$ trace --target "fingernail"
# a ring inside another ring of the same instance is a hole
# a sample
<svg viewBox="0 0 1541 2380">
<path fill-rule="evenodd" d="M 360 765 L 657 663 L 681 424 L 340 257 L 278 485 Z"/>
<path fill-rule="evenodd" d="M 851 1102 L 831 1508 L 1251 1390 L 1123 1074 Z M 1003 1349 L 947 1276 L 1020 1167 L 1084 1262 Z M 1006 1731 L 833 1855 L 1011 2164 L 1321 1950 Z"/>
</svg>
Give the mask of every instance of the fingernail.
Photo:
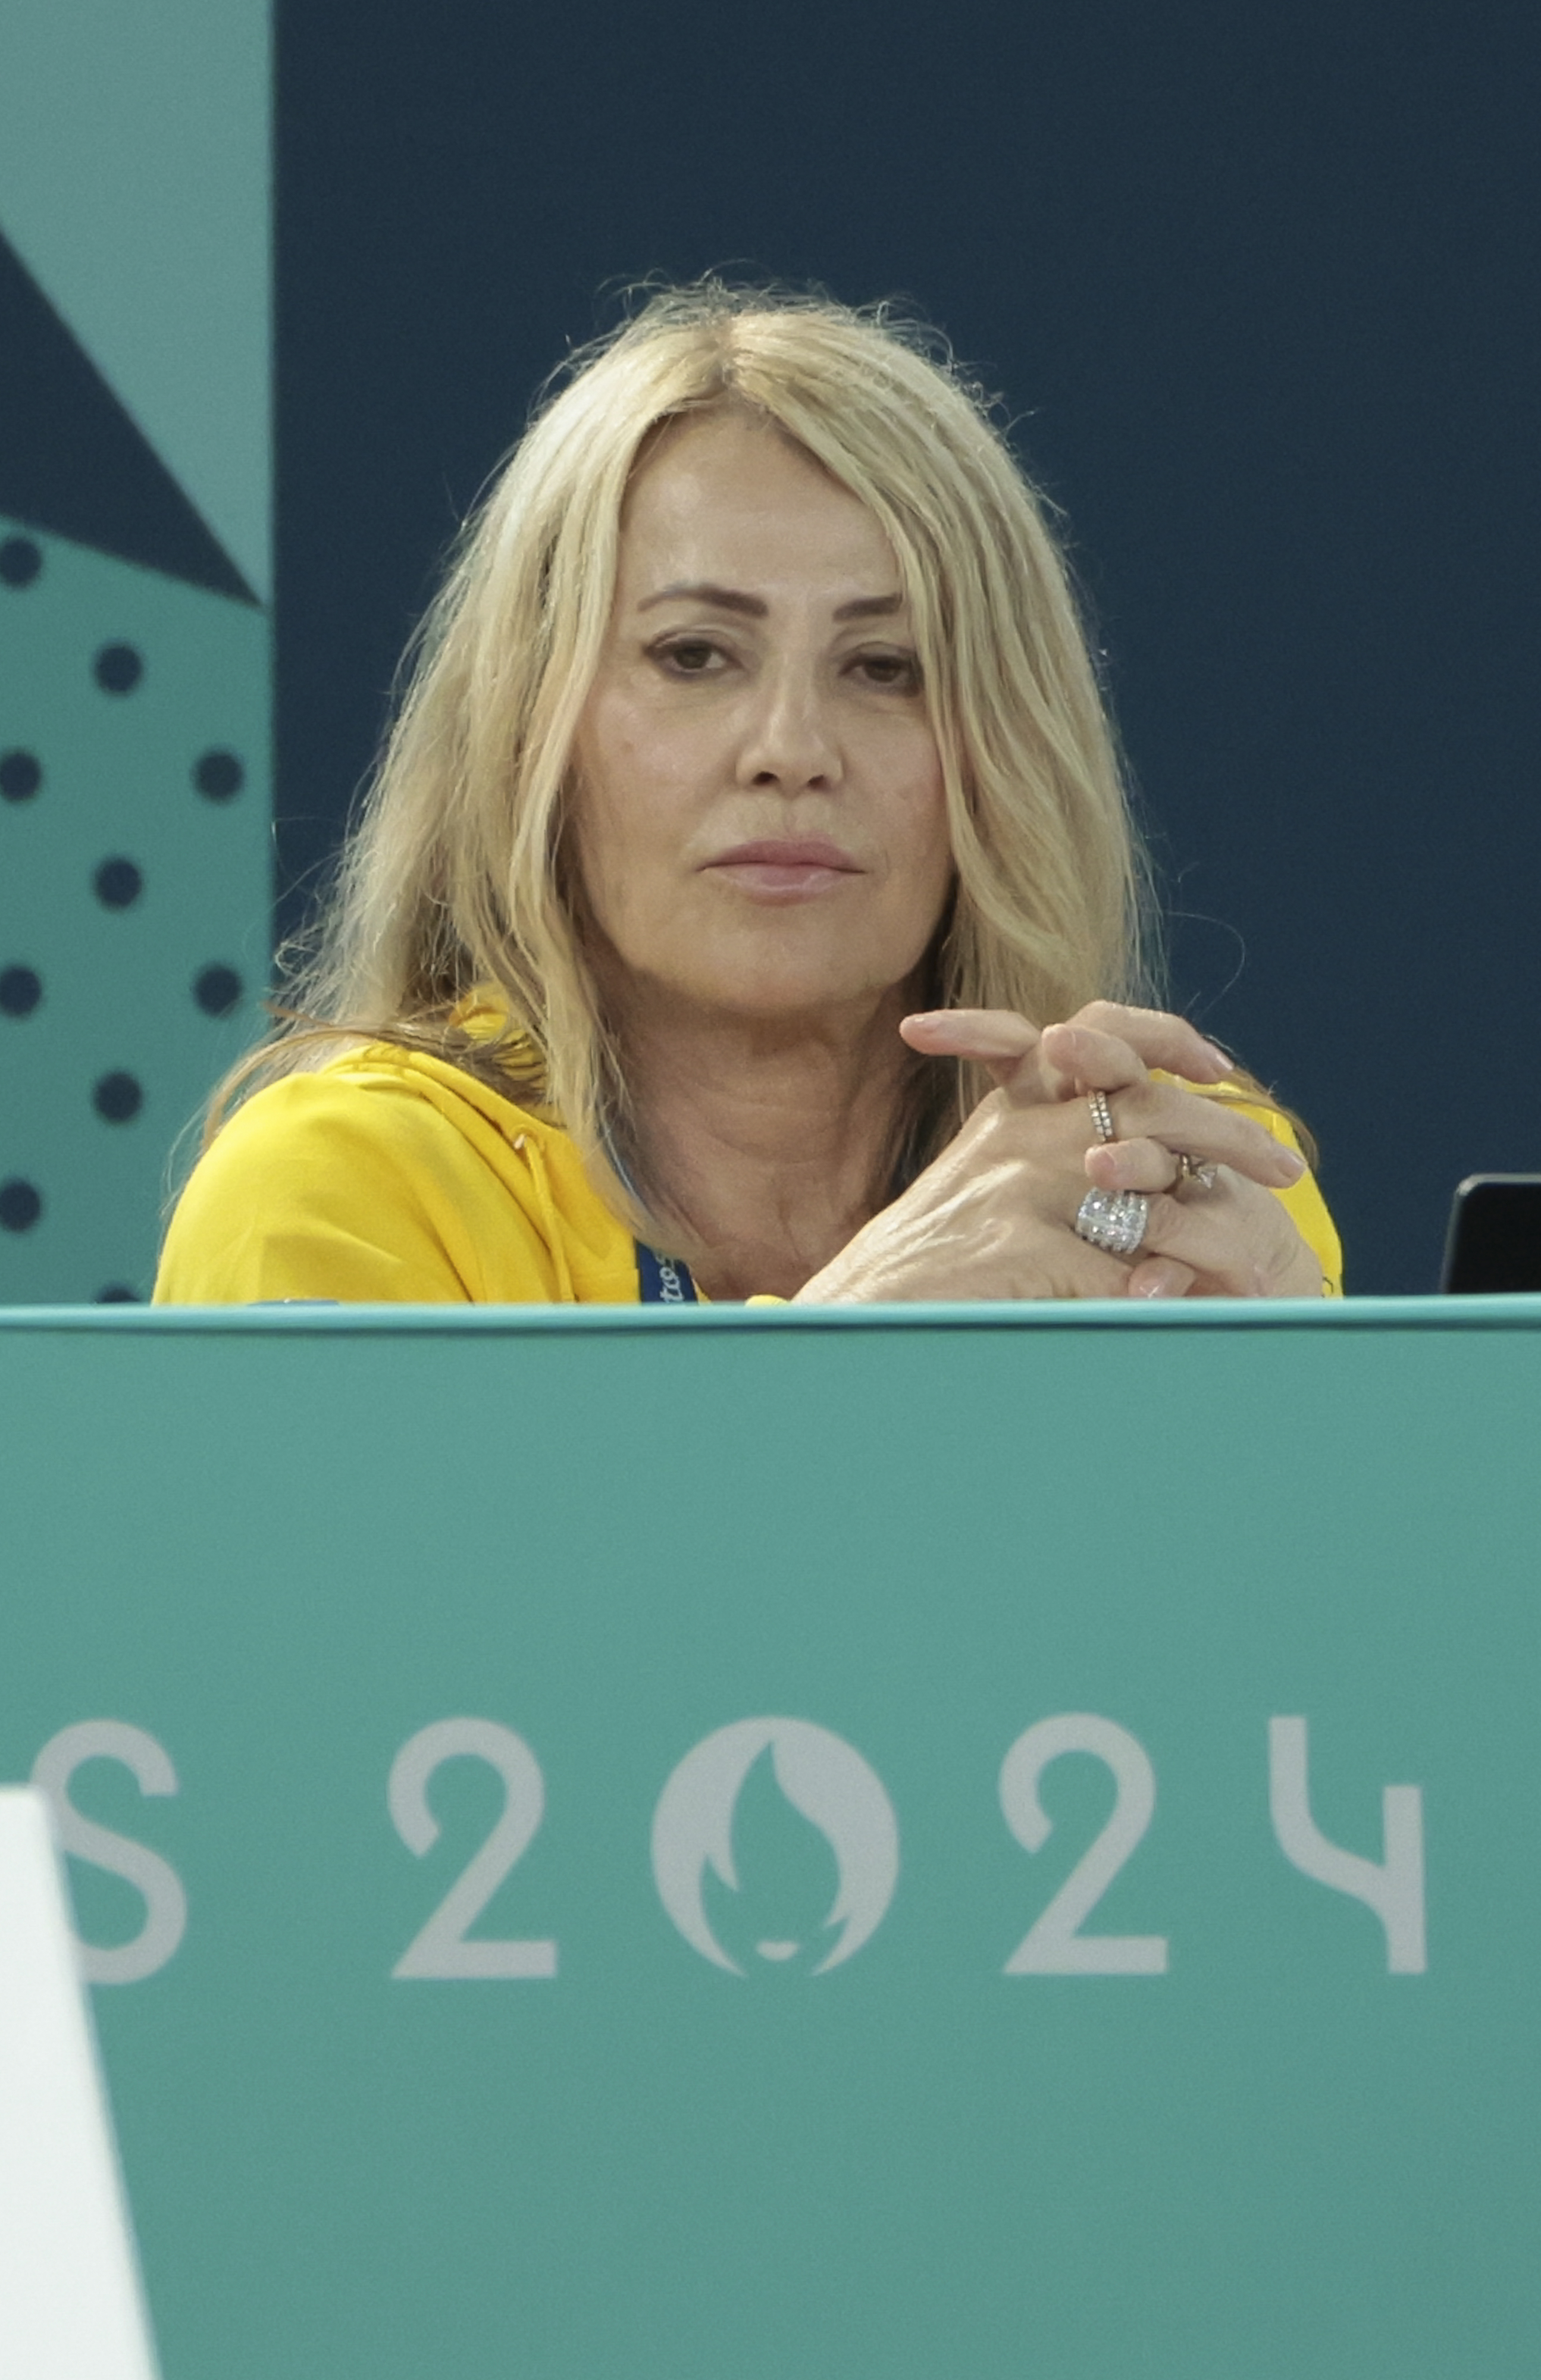
<svg viewBox="0 0 1541 2380">
<path fill-rule="evenodd" d="M 1297 1152 L 1280 1146 L 1279 1152 L 1280 1158 L 1287 1169 L 1287 1179 L 1292 1183 L 1299 1180 L 1308 1170 L 1304 1160 Z"/>
<path fill-rule="evenodd" d="M 1224 1072 L 1233 1071 L 1235 1062 L 1223 1050 L 1212 1042 L 1207 1040 L 1203 1045 L 1215 1063 Z"/>
<path fill-rule="evenodd" d="M 1171 1296 L 1173 1293 L 1171 1286 L 1164 1277 L 1159 1276 L 1153 1279 L 1143 1281 L 1135 1286 L 1134 1293 L 1136 1296 L 1153 1300 Z"/>
</svg>

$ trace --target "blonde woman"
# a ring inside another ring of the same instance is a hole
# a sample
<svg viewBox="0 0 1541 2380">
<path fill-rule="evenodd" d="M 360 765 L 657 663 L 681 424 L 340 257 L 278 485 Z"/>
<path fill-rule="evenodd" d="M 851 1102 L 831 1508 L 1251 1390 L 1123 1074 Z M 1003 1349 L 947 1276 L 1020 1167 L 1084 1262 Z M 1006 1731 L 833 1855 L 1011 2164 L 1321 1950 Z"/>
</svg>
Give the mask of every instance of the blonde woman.
<svg viewBox="0 0 1541 2380">
<path fill-rule="evenodd" d="M 318 949 L 274 1038 L 241 1069 L 170 1225 L 156 1294 L 161 1301 L 859 1301 L 1331 1294 L 1341 1261 L 1331 1226 L 1286 1118 L 1185 1021 L 1140 1004 L 1140 866 L 1093 666 L 1043 511 L 980 406 L 953 374 L 880 315 L 706 285 L 663 294 L 576 370 L 525 437 L 473 526 L 420 639 L 414 672 Z"/>
</svg>

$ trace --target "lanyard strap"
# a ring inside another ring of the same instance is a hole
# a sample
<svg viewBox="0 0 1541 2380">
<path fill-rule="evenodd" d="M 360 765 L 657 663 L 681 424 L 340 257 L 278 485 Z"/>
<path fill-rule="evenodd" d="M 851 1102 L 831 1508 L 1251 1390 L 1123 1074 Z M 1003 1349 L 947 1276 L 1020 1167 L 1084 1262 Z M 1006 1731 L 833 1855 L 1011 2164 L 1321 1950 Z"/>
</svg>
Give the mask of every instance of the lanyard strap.
<svg viewBox="0 0 1541 2380">
<path fill-rule="evenodd" d="M 698 1302 L 698 1293 L 689 1270 L 683 1261 L 668 1258 L 638 1240 L 635 1244 L 640 1288 L 640 1302 L 679 1304 Z"/>
</svg>

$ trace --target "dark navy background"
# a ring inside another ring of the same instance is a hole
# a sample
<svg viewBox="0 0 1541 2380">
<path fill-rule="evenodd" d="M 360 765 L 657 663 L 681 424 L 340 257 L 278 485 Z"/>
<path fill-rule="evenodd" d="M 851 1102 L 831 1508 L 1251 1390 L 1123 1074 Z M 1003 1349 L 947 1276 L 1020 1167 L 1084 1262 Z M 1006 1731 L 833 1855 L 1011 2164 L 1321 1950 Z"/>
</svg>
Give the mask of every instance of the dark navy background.
<svg viewBox="0 0 1541 2380">
<path fill-rule="evenodd" d="M 1078 568 L 1096 606 L 1116 706 L 1172 905 L 1177 993 L 1314 1123 L 1358 1292 L 1431 1287 L 1450 1187 L 1471 1168 L 1540 1168 L 1537 735 L 1537 252 L 1541 206 L 1541 15 L 1488 0 L 1297 0 L 1277 8 L 1082 0 L 955 0 L 931 14 L 870 4 L 536 6 L 522 0 L 279 0 L 278 232 L 280 862 L 285 919 L 326 855 L 378 737 L 393 666 L 458 516 L 520 428 L 533 388 L 566 346 L 613 318 L 601 288 L 659 269 L 682 277 L 716 264 L 821 283 L 849 301 L 907 291 L 1011 403 L 1020 451 L 1068 515 Z"/>
</svg>

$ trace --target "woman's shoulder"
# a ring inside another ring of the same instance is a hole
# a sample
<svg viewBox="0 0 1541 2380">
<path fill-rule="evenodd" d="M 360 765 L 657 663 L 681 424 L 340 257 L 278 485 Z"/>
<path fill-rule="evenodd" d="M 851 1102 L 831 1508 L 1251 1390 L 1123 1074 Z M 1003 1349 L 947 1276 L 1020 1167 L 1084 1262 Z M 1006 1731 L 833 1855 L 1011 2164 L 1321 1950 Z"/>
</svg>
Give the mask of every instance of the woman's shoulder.
<svg viewBox="0 0 1541 2380">
<path fill-rule="evenodd" d="M 273 1090 L 306 1082 L 314 1087 L 308 1096 L 313 1112 L 354 1112 L 358 1094 L 368 1093 L 373 1129 L 389 1131 L 405 1116 L 428 1109 L 462 1132 L 475 1132 L 474 1117 L 510 1141 L 531 1134 L 553 1152 L 573 1143 L 552 1112 L 526 1096 L 512 1077 L 504 1089 L 447 1057 L 389 1041 L 370 1040 L 340 1050 L 309 1075 L 297 1075 L 271 1087 Z"/>
<path fill-rule="evenodd" d="M 592 1189 L 573 1142 L 553 1120 L 441 1059 L 385 1043 L 360 1043 L 254 1091 L 225 1121 L 188 1181 L 167 1234 L 156 1295 L 177 1303 L 299 1295 L 498 1302 L 618 1296 L 635 1271 L 630 1235 Z"/>
<path fill-rule="evenodd" d="M 534 1101 L 521 1099 L 512 1080 L 506 1091 L 447 1059 L 394 1043 L 359 1040 L 313 1062 L 270 1079 L 235 1103 L 219 1123 L 205 1152 L 275 1148 L 322 1150 L 334 1134 L 357 1144 L 406 1145 L 442 1140 L 446 1127 L 476 1148 L 485 1148 L 489 1135 L 508 1147 L 533 1138 L 554 1161 L 574 1147 L 553 1114 Z"/>
</svg>

